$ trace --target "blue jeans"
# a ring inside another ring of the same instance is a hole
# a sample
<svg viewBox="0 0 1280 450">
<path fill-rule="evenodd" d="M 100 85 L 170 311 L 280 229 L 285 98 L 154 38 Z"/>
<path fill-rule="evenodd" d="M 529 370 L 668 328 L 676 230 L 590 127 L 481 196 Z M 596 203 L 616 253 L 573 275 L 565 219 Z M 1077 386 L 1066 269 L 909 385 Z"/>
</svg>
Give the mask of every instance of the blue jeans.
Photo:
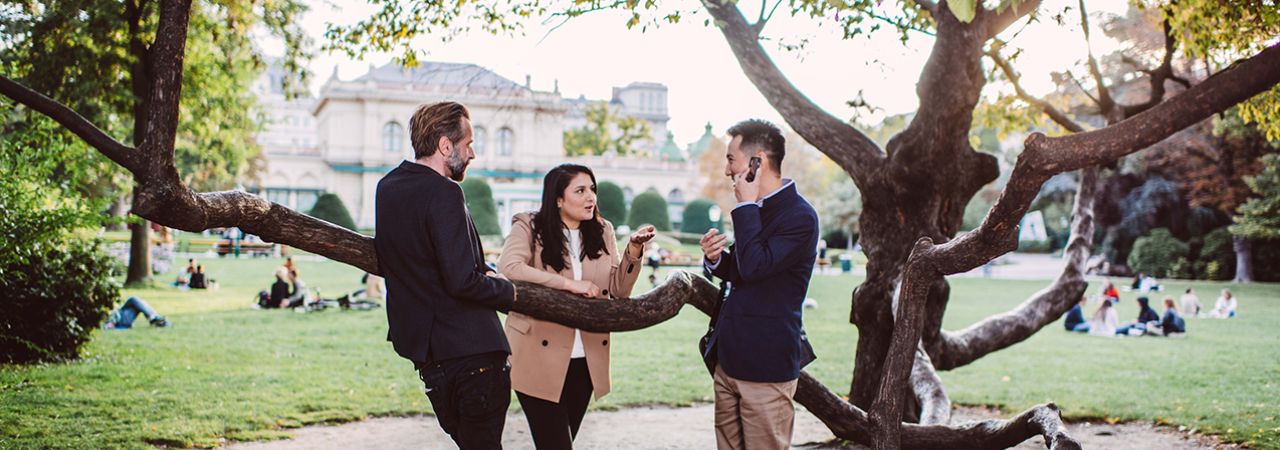
<svg viewBox="0 0 1280 450">
<path fill-rule="evenodd" d="M 129 329 L 140 313 L 149 319 L 157 317 L 157 313 L 146 303 L 139 298 L 130 296 L 126 301 L 118 310 L 112 312 L 109 317 L 109 321 L 114 322 L 114 328 L 121 329 Z"/>
</svg>

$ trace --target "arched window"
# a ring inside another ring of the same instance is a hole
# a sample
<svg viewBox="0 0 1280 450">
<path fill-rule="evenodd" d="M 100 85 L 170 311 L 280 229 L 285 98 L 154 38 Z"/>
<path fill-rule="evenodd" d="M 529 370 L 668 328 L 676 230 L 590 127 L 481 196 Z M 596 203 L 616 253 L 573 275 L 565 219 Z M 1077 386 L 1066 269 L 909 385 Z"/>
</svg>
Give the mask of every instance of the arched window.
<svg viewBox="0 0 1280 450">
<path fill-rule="evenodd" d="M 670 191 L 667 198 L 668 203 L 679 203 L 683 201 L 683 196 L 681 190 L 677 188 Z"/>
<path fill-rule="evenodd" d="M 509 156 L 513 154 L 514 138 L 514 133 L 509 127 L 503 127 L 497 132 L 498 156 Z"/>
<path fill-rule="evenodd" d="M 403 142 L 404 130 L 401 125 L 393 121 L 386 124 L 383 129 L 382 135 L 384 151 L 390 153 L 398 153 L 403 147 Z"/>
<path fill-rule="evenodd" d="M 473 141 L 472 148 L 477 155 L 483 155 L 486 147 L 487 137 L 487 131 L 484 127 L 478 126 L 473 127 Z"/>
</svg>

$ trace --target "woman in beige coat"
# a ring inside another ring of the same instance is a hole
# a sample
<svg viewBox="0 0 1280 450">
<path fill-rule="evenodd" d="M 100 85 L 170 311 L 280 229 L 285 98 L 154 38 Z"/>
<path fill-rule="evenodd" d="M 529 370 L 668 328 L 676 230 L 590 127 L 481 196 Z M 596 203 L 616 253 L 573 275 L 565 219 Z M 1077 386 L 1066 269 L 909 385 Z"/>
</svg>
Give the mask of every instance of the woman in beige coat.
<svg viewBox="0 0 1280 450">
<path fill-rule="evenodd" d="M 612 224 L 600 218 L 596 206 L 596 185 L 594 175 L 588 167 L 564 163 L 552 169 L 545 177 L 541 209 L 535 213 L 522 213 L 515 216 L 499 262 L 499 271 L 509 279 L 535 283 L 601 301 L 628 296 L 639 275 L 643 247 L 655 234 L 652 226 L 643 227 L 631 236 L 624 252 L 618 252 Z M 512 349 L 511 383 L 530 425 L 531 434 L 538 449 L 570 449 L 593 392 L 598 400 L 610 391 L 609 358 L 609 334 L 587 332 L 513 312 L 507 318 L 505 330 Z"/>
</svg>

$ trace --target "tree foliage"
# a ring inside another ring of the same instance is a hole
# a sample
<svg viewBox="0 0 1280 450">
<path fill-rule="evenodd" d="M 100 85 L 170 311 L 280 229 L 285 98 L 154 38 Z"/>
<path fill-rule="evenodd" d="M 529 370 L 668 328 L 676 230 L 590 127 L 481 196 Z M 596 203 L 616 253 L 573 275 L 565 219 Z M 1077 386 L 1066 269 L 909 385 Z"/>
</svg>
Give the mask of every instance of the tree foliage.
<svg viewBox="0 0 1280 450">
<path fill-rule="evenodd" d="M 597 184 L 597 203 L 600 210 L 600 215 L 605 219 L 616 226 L 620 226 L 626 223 L 627 213 L 627 205 L 623 189 L 615 183 L 608 181 L 603 181 Z"/>
<path fill-rule="evenodd" d="M 464 180 L 461 185 L 468 208 L 478 233 L 482 235 L 502 235 L 496 205 L 490 185 L 482 179 L 473 177 Z"/>
<path fill-rule="evenodd" d="M 609 154 L 622 156 L 640 153 L 638 144 L 651 141 L 650 130 L 646 121 L 618 111 L 604 103 L 588 105 L 585 110 L 586 124 L 582 127 L 565 131 L 563 138 L 565 151 L 568 156 L 584 156 Z"/>
<path fill-rule="evenodd" d="M 1269 154 L 1262 158 L 1263 169 L 1257 176 L 1245 177 L 1245 181 L 1257 197 L 1251 198 L 1240 207 L 1231 231 L 1235 234 L 1252 239 L 1266 239 L 1273 240 L 1280 239 L 1280 154 Z"/>
<path fill-rule="evenodd" d="M 666 200 L 656 192 L 651 190 L 641 193 L 633 198 L 627 223 L 633 230 L 647 224 L 652 225 L 659 231 L 672 231 Z"/>
</svg>

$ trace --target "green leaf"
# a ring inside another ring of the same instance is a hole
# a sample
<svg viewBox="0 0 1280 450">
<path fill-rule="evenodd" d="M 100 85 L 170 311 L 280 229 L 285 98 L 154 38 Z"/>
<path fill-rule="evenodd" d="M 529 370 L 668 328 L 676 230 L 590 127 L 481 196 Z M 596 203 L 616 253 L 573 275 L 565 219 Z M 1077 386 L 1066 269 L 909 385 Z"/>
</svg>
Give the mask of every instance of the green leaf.
<svg viewBox="0 0 1280 450">
<path fill-rule="evenodd" d="M 974 19 L 976 12 L 976 2 L 973 0 L 947 0 L 947 5 L 954 16 L 962 22 L 969 23 Z"/>
</svg>

